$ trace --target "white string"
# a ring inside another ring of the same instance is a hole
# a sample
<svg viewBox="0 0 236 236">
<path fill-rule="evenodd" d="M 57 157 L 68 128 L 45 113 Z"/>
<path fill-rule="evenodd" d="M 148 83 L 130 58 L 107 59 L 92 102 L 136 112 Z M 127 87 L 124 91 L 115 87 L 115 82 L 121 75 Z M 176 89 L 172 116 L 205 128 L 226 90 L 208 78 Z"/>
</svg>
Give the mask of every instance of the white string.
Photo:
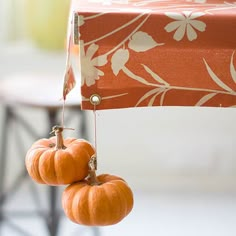
<svg viewBox="0 0 236 236">
<path fill-rule="evenodd" d="M 96 105 L 94 105 L 94 111 L 93 109 L 94 117 L 94 137 L 95 149 L 95 153 L 97 156 L 97 116 L 96 109 Z"/>
<path fill-rule="evenodd" d="M 94 111 L 93 109 L 94 117 L 94 139 L 95 153 L 96 162 L 95 166 L 95 170 L 97 170 L 97 117 L 96 106 L 94 103 Z"/>
<path fill-rule="evenodd" d="M 65 99 L 63 99 L 62 111 L 62 115 L 61 126 L 64 128 L 65 112 Z"/>
</svg>

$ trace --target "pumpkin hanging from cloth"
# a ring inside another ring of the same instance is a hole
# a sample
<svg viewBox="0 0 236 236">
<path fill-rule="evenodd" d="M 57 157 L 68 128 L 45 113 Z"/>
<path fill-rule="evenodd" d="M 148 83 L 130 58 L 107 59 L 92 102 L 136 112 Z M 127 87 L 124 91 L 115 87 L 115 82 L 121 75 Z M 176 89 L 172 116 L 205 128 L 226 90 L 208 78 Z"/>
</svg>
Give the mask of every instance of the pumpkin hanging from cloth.
<svg viewBox="0 0 236 236">
<path fill-rule="evenodd" d="M 25 163 L 28 173 L 32 179 L 38 183 L 42 184 L 55 185 L 61 185 L 70 184 L 81 180 L 85 178 L 88 174 L 89 169 L 88 167 L 88 163 L 91 157 L 95 152 L 94 147 L 87 141 L 83 139 L 69 138 L 64 140 L 62 134 L 63 128 L 59 126 L 53 127 L 53 132 L 55 132 L 55 136 L 48 139 L 44 138 L 39 140 L 34 143 L 28 151 L 25 158 Z"/>
<path fill-rule="evenodd" d="M 93 226 L 102 226 L 111 225 L 115 224 L 119 222 L 130 213 L 133 207 L 133 194 L 131 189 L 125 181 L 121 178 L 113 175 L 105 174 L 100 175 L 96 176 L 95 170 L 90 168 L 90 172 L 89 176 L 86 180 L 71 184 L 64 191 L 62 197 L 62 204 L 64 211 L 66 215 L 70 220 L 74 222 L 82 225 Z M 90 161 L 93 162 L 93 156 Z"/>
</svg>

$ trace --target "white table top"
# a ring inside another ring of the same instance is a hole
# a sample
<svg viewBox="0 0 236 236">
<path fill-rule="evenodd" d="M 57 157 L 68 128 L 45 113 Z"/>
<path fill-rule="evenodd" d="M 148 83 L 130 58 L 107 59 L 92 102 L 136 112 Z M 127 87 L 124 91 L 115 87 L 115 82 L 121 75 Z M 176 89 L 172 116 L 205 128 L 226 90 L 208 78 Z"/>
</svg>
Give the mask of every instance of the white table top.
<svg viewBox="0 0 236 236">
<path fill-rule="evenodd" d="M 45 74 L 16 74 L 10 75 L 0 80 L 0 101 L 12 105 L 24 105 L 38 107 L 57 108 L 63 105 L 62 93 L 63 85 L 63 79 L 58 76 Z M 77 86 L 71 92 L 68 96 L 66 102 L 66 106 L 80 106 L 81 97 L 79 89 L 78 90 L 79 86 Z"/>
</svg>

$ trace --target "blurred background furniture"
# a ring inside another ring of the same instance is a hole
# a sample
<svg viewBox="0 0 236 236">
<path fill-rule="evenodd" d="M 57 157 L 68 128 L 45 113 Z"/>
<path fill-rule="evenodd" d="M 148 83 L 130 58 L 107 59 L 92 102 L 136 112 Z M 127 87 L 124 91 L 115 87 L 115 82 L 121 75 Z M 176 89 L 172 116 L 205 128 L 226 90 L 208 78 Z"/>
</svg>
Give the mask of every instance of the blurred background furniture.
<svg viewBox="0 0 236 236">
<path fill-rule="evenodd" d="M 21 235 L 30 235 L 23 229 L 14 224 L 11 220 L 11 217 L 30 217 L 36 214 L 43 218 L 47 227 L 50 236 L 56 236 L 58 231 L 59 224 L 62 213 L 59 201 L 60 199 L 60 192 L 57 187 L 51 186 L 48 187 L 48 209 L 43 209 L 41 201 L 35 185 L 30 179 L 30 187 L 32 196 L 37 207 L 36 211 L 27 212 L 27 210 L 10 212 L 4 211 L 3 207 L 10 197 L 14 197 L 14 193 L 20 188 L 25 181 L 29 181 L 29 177 L 24 165 L 24 159 L 27 149 L 24 139 L 20 131 L 19 127 L 23 128 L 26 133 L 31 137 L 32 143 L 40 138 L 48 137 L 52 127 L 57 124 L 61 124 L 62 110 L 62 101 L 59 96 L 62 94 L 62 80 L 55 76 L 27 74 L 29 75 L 8 76 L 0 81 L 0 100 L 1 104 L 4 108 L 4 116 L 3 123 L 1 127 L 0 166 L 0 224 L 6 224 L 12 228 Z M 9 164 L 9 149 L 13 148 L 13 140 L 9 138 L 9 133 L 13 128 L 18 152 L 18 155 L 13 157 L 22 161 L 22 170 L 18 175 L 11 185 L 5 188 L 6 177 Z M 79 118 L 78 127 L 75 127 L 80 137 L 87 138 L 86 123 L 85 113 L 81 111 L 80 104 L 79 94 L 76 94 L 76 97 L 69 99 L 66 103 L 66 112 L 76 112 L 76 117 Z M 37 108 L 44 111 L 46 116 L 44 122 L 45 131 L 38 133 L 37 126 L 40 124 L 29 123 L 34 119 L 33 114 Z M 27 114 L 28 118 L 18 112 L 22 107 L 33 109 Z M 93 228 L 94 235 L 99 235 L 98 228 Z M 27 206 L 27 201 L 23 203 Z"/>
</svg>

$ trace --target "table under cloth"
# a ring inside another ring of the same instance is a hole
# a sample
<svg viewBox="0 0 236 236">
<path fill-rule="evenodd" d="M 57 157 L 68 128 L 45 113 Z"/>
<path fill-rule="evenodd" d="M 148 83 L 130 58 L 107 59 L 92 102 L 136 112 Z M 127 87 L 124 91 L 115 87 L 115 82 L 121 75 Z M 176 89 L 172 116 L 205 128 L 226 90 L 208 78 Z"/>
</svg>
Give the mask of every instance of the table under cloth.
<svg viewBox="0 0 236 236">
<path fill-rule="evenodd" d="M 96 109 L 108 109 L 151 106 L 199 106 L 222 107 L 236 107 L 236 0 L 221 1 L 213 0 L 198 0 L 175 1 L 171 0 L 115 1 L 84 0 L 78 2 L 78 6 L 73 6 L 73 33 L 74 43 L 79 45 L 79 51 L 81 79 L 82 109 L 95 109 L 89 101 L 92 95 L 97 94 L 102 98 L 101 102 Z"/>
</svg>

